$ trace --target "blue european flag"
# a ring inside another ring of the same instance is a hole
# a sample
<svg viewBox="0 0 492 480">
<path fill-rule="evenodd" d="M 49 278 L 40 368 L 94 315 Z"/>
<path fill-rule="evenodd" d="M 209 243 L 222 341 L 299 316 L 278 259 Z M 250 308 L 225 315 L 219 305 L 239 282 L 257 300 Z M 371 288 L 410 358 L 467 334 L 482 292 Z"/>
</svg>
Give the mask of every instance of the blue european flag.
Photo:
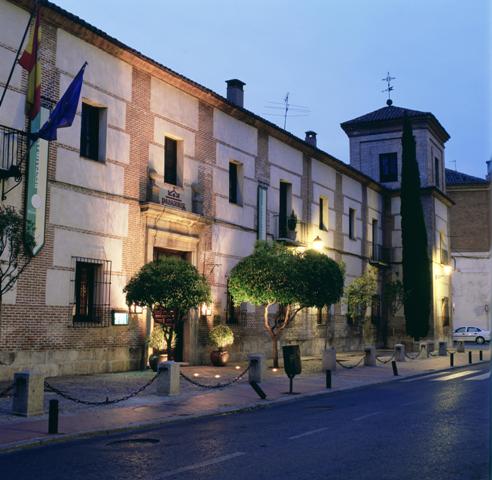
<svg viewBox="0 0 492 480">
<path fill-rule="evenodd" d="M 42 126 L 38 132 L 33 135 L 34 139 L 42 138 L 49 141 L 57 139 L 57 129 L 71 126 L 74 119 L 79 101 L 85 67 L 87 66 L 87 62 L 85 62 L 51 113 L 46 123 Z"/>
</svg>

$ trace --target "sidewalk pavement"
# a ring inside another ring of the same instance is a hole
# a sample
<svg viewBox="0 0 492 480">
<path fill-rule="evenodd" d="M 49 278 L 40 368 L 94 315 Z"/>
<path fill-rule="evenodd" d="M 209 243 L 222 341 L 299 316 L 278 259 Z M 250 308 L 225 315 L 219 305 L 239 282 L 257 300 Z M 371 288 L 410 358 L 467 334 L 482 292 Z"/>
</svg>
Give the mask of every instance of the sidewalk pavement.
<svg viewBox="0 0 492 480">
<path fill-rule="evenodd" d="M 399 376 L 393 376 L 391 362 L 373 367 L 358 366 L 352 369 L 338 367 L 332 378 L 332 389 L 327 390 L 325 386 L 325 376 L 321 369 L 321 359 L 303 359 L 303 373 L 294 379 L 294 390 L 298 395 L 288 395 L 289 381 L 282 369 L 275 371 L 268 369 L 261 387 L 268 397 L 262 401 L 247 382 L 247 375 L 236 383 L 226 388 L 213 390 L 198 388 L 181 378 L 181 392 L 178 396 L 164 397 L 156 395 L 155 382 L 139 394 L 120 403 L 102 406 L 89 406 L 71 402 L 49 392 L 45 392 L 45 413 L 50 399 L 57 398 L 60 402 L 59 434 L 48 435 L 48 415 L 27 418 L 10 415 L 12 397 L 0 398 L 0 451 L 4 451 L 74 438 L 127 430 L 186 419 L 263 407 L 282 402 L 375 384 L 398 380 L 407 377 L 448 369 L 450 365 L 449 357 L 435 357 L 423 360 L 409 360 L 397 363 Z M 152 378 L 154 372 L 144 371 L 69 377 L 58 377 L 49 379 L 50 384 L 75 397 L 87 400 L 104 400 L 107 396 L 111 399 L 123 396 L 137 389 Z M 232 379 L 246 367 L 246 363 L 219 368 L 203 366 L 182 367 L 182 373 L 194 379 L 211 385 Z M 364 353 L 338 354 L 337 358 L 347 365 L 355 365 Z M 455 368 L 468 365 L 468 353 L 455 353 Z M 392 352 L 377 352 L 382 361 L 389 359 Z M 490 353 L 487 349 L 484 353 L 484 362 L 490 361 Z M 478 362 L 478 352 L 474 352 L 474 363 Z M 0 391 L 8 385 L 0 385 Z"/>
</svg>

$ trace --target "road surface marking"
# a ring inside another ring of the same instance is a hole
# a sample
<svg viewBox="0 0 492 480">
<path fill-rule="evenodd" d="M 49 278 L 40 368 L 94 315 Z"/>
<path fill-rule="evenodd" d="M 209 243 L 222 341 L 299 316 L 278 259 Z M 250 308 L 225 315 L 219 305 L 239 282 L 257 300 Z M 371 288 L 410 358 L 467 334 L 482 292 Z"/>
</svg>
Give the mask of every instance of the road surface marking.
<svg viewBox="0 0 492 480">
<path fill-rule="evenodd" d="M 484 374 L 468 378 L 464 379 L 467 381 L 475 381 L 488 379 L 490 376 L 490 372 L 489 372 L 484 373 Z"/>
<path fill-rule="evenodd" d="M 318 433 L 324 431 L 328 429 L 328 427 L 324 427 L 326 428 L 322 428 L 310 431 L 305 432 L 301 434 L 295 435 L 288 438 L 290 440 L 296 439 L 310 435 Z"/>
<path fill-rule="evenodd" d="M 171 477 L 176 475 L 182 473 L 220 463 L 242 456 L 246 454 L 246 452 L 236 452 L 234 453 L 218 457 L 205 461 L 194 464 L 166 472 L 157 477 L 159 479 Z"/>
<path fill-rule="evenodd" d="M 432 380 L 435 381 L 446 381 L 455 379 L 474 374 L 477 371 L 473 370 L 469 370 L 467 371 L 463 371 L 448 375 L 434 379 Z"/>
<path fill-rule="evenodd" d="M 358 417 L 353 419 L 353 421 L 359 421 L 369 417 L 377 415 L 383 413 L 380 411 L 376 412 L 375 412 Z"/>
<path fill-rule="evenodd" d="M 445 372 L 439 372 L 435 373 L 426 375 L 422 375 L 418 377 L 411 378 L 402 380 L 401 381 L 400 383 L 405 383 L 417 381 L 421 380 L 425 380 L 429 378 L 432 378 L 438 376 L 444 375 L 447 373 Z"/>
</svg>

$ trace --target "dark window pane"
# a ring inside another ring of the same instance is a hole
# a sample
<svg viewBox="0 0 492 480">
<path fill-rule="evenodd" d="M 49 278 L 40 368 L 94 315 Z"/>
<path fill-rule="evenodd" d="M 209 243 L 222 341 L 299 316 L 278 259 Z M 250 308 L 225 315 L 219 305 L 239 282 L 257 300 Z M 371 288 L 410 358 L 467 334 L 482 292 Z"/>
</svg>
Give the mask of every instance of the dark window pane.
<svg viewBox="0 0 492 480">
<path fill-rule="evenodd" d="M 231 162 L 229 165 L 229 202 L 236 204 L 238 203 L 238 165 Z"/>
<path fill-rule="evenodd" d="M 287 206 L 288 198 L 289 184 L 281 181 L 280 185 L 280 189 L 279 222 L 279 237 L 283 238 L 287 237 Z"/>
<path fill-rule="evenodd" d="M 165 158 L 164 179 L 165 183 L 168 183 L 173 185 L 177 185 L 177 141 L 173 139 L 166 137 L 165 140 Z"/>
<path fill-rule="evenodd" d="M 355 210 L 350 208 L 349 211 L 349 238 L 351 239 L 355 239 Z"/>
<path fill-rule="evenodd" d="M 435 186 L 439 188 L 440 188 L 440 170 L 439 159 L 436 157 L 434 161 L 435 179 Z"/>
<path fill-rule="evenodd" d="M 326 226 L 324 224 L 324 211 L 325 207 L 324 200 L 322 197 L 320 197 L 319 202 L 319 229 L 324 230 L 326 229 Z"/>
<path fill-rule="evenodd" d="M 99 265 L 90 263 L 77 262 L 76 267 L 75 285 L 76 303 L 76 320 L 81 321 L 93 321 L 94 312 L 95 294 L 96 270 Z"/>
<path fill-rule="evenodd" d="M 380 178 L 380 182 L 392 182 L 398 180 L 398 174 L 397 153 L 392 151 L 392 153 L 379 154 Z"/>
<path fill-rule="evenodd" d="M 80 142 L 80 154 L 84 157 L 95 160 L 99 160 L 99 139 L 100 117 L 100 108 L 84 103 L 82 103 L 81 137 Z"/>
</svg>

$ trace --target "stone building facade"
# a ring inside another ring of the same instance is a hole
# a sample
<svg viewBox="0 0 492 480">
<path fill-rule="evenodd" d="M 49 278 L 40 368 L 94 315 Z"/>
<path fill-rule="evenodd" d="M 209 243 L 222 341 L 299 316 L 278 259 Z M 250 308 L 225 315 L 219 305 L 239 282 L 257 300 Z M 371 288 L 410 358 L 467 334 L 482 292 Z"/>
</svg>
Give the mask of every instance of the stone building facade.
<svg viewBox="0 0 492 480">
<path fill-rule="evenodd" d="M 491 320 L 492 286 L 491 225 L 492 200 L 491 195 L 491 163 L 489 160 L 487 178 L 476 177 L 452 170 L 446 170 L 447 191 L 454 203 L 450 213 L 451 223 L 450 237 L 454 271 L 452 280 L 453 292 L 453 315 L 455 328 L 466 326 L 472 326 L 490 330 L 492 326 Z"/>
<path fill-rule="evenodd" d="M 316 147 L 316 133 L 307 131 L 305 140 L 296 137 L 244 108 L 244 83 L 230 79 L 225 98 L 146 57 L 48 1 L 41 1 L 42 29 L 41 55 L 43 108 L 52 109 L 84 62 L 88 62 L 77 116 L 72 127 L 59 130 L 58 139 L 49 144 L 44 246 L 3 301 L 0 328 L 0 378 L 33 364 L 49 375 L 135 369 L 145 364 L 144 340 L 153 327 L 149 312 L 128 312 L 122 288 L 142 265 L 162 255 L 176 255 L 194 264 L 212 286 L 213 304 L 203 311 L 191 311 L 184 325 L 182 358 L 192 364 L 206 361 L 210 349 L 206 343 L 207 332 L 216 323 L 229 323 L 239 339 L 230 351 L 237 360 L 252 351 L 270 352 L 270 339 L 261 328 L 261 309 L 249 305 L 233 308 L 227 294 L 227 275 L 240 258 L 250 254 L 257 239 L 281 240 L 297 248 L 311 248 L 316 237 L 322 238 L 325 253 L 346 266 L 346 284 L 362 274 L 370 264 L 377 268 L 380 286 L 389 279 L 401 278 L 401 242 L 398 186 L 401 157 L 401 124 L 404 113 L 413 116 L 423 187 L 423 199 L 433 261 L 434 309 L 430 337 L 446 338 L 451 320 L 441 312 L 442 298 L 450 299 L 449 280 L 442 273 L 444 245 L 448 245 L 448 210 L 451 204 L 444 183 L 444 143 L 450 137 L 432 114 L 390 106 L 341 125 L 351 140 L 350 166 Z M 370 320 L 359 326 L 349 325 L 343 303 L 325 312 L 305 311 L 285 333 L 283 342 L 299 342 L 304 355 L 319 355 L 328 342 L 342 349 L 360 348 L 364 343 L 400 341 L 404 338 L 402 316 L 387 320 L 375 306 Z M 4 84 L 34 3 L 29 0 L 0 0 L 0 87 Z M 27 79 L 24 71 L 17 67 L 0 112 L 1 131 L 24 138 L 27 125 L 24 110 Z M 80 287 L 83 283 L 92 293 L 93 317 L 81 311 Z M 4 201 L 24 211 L 24 180 Z M 381 181 L 378 161 L 386 157 L 397 173 L 393 181 Z M 285 219 L 293 210 L 299 219 L 295 238 L 286 238 Z"/>
</svg>

